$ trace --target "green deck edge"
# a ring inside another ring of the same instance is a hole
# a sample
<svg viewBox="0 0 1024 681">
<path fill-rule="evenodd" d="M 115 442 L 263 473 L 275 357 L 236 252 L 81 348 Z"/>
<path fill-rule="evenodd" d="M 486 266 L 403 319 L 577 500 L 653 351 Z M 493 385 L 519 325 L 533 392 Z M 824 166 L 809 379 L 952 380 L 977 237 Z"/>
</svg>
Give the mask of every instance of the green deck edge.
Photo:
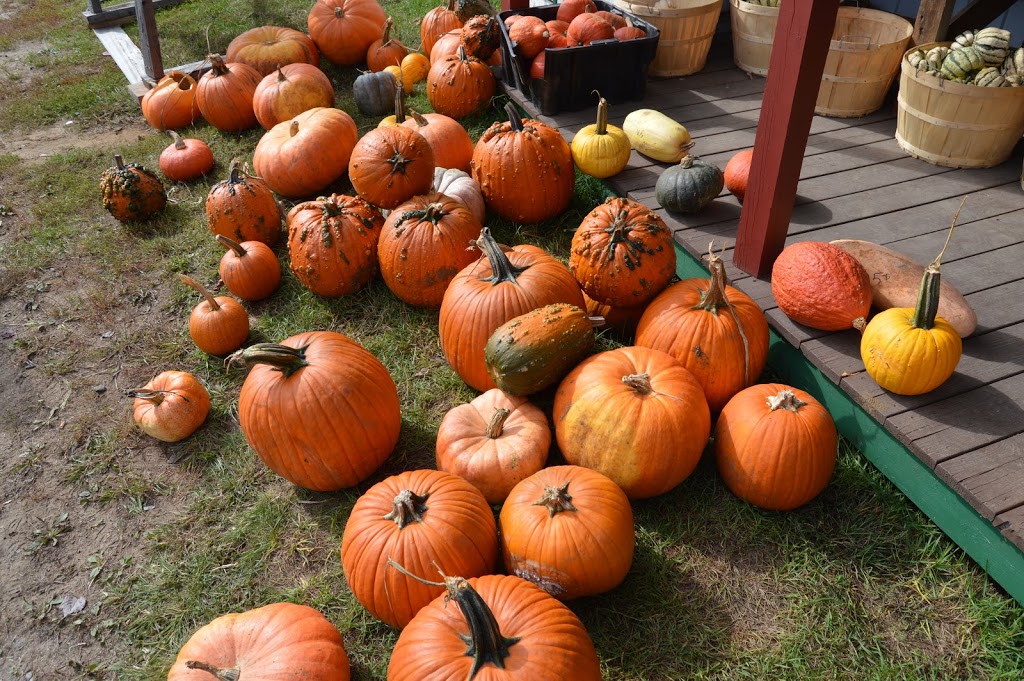
<svg viewBox="0 0 1024 681">
<path fill-rule="evenodd" d="M 893 483 L 954 542 L 985 570 L 992 579 L 1020 604 L 1024 606 L 1024 552 L 1000 533 L 990 521 L 983 517 L 849 396 L 819 370 L 786 340 L 772 330 L 767 365 L 789 384 L 807 391 L 822 403 L 831 414 L 839 431 L 884 475 Z M 677 243 L 677 273 L 680 278 L 708 277 L 710 273 L 701 263 Z"/>
</svg>

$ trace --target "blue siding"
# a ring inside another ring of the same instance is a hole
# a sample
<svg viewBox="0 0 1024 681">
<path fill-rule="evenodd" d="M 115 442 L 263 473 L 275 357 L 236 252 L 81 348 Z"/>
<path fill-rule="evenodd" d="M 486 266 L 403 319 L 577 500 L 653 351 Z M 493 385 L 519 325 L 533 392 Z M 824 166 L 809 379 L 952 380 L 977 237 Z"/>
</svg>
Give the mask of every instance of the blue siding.
<svg viewBox="0 0 1024 681">
<path fill-rule="evenodd" d="M 995 20 L 991 25 L 1010 30 L 1015 44 L 1019 44 L 1020 40 L 1024 37 L 1024 0 L 1018 0 L 1010 9 Z M 919 0 L 871 0 L 866 4 L 877 9 L 894 13 L 905 17 L 913 21 L 916 17 L 920 3 Z M 969 4 L 970 0 L 957 0 L 954 7 L 954 15 Z"/>
</svg>

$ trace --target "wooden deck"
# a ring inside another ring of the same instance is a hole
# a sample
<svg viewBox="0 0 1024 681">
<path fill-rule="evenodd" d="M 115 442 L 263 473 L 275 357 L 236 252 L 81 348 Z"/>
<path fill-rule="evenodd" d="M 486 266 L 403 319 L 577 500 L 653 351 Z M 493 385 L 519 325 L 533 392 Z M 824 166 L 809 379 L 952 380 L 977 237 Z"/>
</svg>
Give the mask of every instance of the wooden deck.
<svg viewBox="0 0 1024 681">
<path fill-rule="evenodd" d="M 881 390 L 863 370 L 857 332 L 827 333 L 796 325 L 777 309 L 767 280 L 750 277 L 730 265 L 741 205 L 725 192 L 697 217 L 668 214 L 654 200 L 654 183 L 665 166 L 634 153 L 626 170 L 608 181 L 614 191 L 657 209 L 675 231 L 680 252 L 690 255 L 679 269 L 684 276 L 702 276 L 698 264 L 712 240 L 717 251 L 724 247 L 731 282 L 762 304 L 779 346 L 772 349 L 772 367 L 824 400 L 844 433 L 927 514 L 1020 602 L 1024 604 L 1024 264 L 1024 192 L 1021 187 L 1021 150 L 1000 167 L 970 170 L 942 168 L 910 157 L 895 143 L 896 107 L 894 96 L 881 111 L 859 119 L 814 118 L 787 241 L 860 238 L 883 243 L 926 264 L 939 252 L 954 212 L 964 195 L 970 195 L 943 263 L 942 275 L 963 292 L 978 314 L 978 330 L 964 342 L 964 354 L 953 377 L 936 391 L 918 397 L 900 397 Z M 753 146 L 765 80 L 747 75 L 733 66 L 728 36 L 718 36 L 706 69 L 689 77 L 649 81 L 645 100 L 612 105 L 609 120 L 618 126 L 630 110 L 653 107 L 684 123 L 696 141 L 695 152 L 722 167 L 735 152 Z M 593 120 L 593 108 L 545 117 L 516 89 L 506 91 L 531 115 L 560 129 L 567 139 Z"/>
</svg>

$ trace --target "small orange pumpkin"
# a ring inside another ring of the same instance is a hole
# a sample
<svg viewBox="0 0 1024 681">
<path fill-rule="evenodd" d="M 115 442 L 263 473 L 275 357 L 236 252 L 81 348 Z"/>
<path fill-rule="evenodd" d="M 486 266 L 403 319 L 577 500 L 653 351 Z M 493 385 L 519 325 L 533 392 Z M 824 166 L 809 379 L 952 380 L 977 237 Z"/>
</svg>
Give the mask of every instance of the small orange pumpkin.
<svg viewBox="0 0 1024 681">
<path fill-rule="evenodd" d="M 794 321 L 812 328 L 827 331 L 839 331 L 852 328 L 863 329 L 873 300 L 870 277 L 858 260 L 838 246 L 826 242 L 805 241 L 789 244 L 774 262 L 771 278 L 771 289 L 780 310 Z"/>
<path fill-rule="evenodd" d="M 248 314 L 242 306 L 232 298 L 227 296 L 214 297 L 203 285 L 186 275 L 180 275 L 180 281 L 200 293 L 204 300 L 195 306 L 190 315 L 188 326 L 190 335 L 197 347 L 204 352 L 211 355 L 225 355 L 239 349 L 247 338 L 250 330 Z"/>
<path fill-rule="evenodd" d="M 427 12 L 420 23 L 421 46 L 424 53 L 429 57 L 434 45 L 441 36 L 454 29 L 461 28 L 462 23 L 455 11 L 455 0 L 443 0 L 441 4 Z"/>
<path fill-rule="evenodd" d="M 101 177 L 100 184 L 102 205 L 113 217 L 122 222 L 143 221 L 166 207 L 167 197 L 163 184 L 154 174 L 139 163 L 125 163 L 119 154 L 114 154 L 115 165 L 105 170 Z"/>
<path fill-rule="evenodd" d="M 416 195 L 425 193 L 431 186 L 435 164 L 432 150 L 426 139 L 413 129 L 402 126 L 388 126 L 371 130 L 358 140 L 352 152 L 348 167 L 350 180 L 355 190 L 370 202 L 381 208 L 392 209 Z"/>
<path fill-rule="evenodd" d="M 753 152 L 752 148 L 735 153 L 727 163 L 724 170 L 724 180 L 725 188 L 736 197 L 739 202 L 743 202 L 747 188 L 750 168 Z"/>
<path fill-rule="evenodd" d="M 253 106 L 253 98 L 256 89 L 263 77 L 257 70 L 245 64 L 225 62 L 221 55 L 210 55 L 211 69 L 200 78 L 197 88 L 196 103 L 205 120 L 218 130 L 236 132 L 255 127 L 258 123 Z"/>
<path fill-rule="evenodd" d="M 536 55 L 543 51 L 548 44 L 551 34 L 543 20 L 539 16 L 524 15 L 521 21 L 517 21 L 508 31 L 509 38 L 516 44 L 516 51 L 521 57 L 532 60 Z"/>
<path fill-rule="evenodd" d="M 196 179 L 208 173 L 213 167 L 215 162 L 212 150 L 204 141 L 193 138 L 183 138 L 171 129 L 169 133 L 173 139 L 172 143 L 161 152 L 158 162 L 160 170 L 171 180 L 184 182 Z"/>
<path fill-rule="evenodd" d="M 214 234 L 222 234 L 236 241 L 261 241 L 272 247 L 279 240 L 282 220 L 281 209 L 271 190 L 264 181 L 243 171 L 240 160 L 234 159 L 230 164 L 228 178 L 217 183 L 210 190 L 205 203 L 205 213 L 209 229 Z"/>
<path fill-rule="evenodd" d="M 307 25 L 310 36 L 317 46 L 323 57 L 335 64 L 342 66 L 353 66 L 365 60 L 368 49 L 373 42 L 381 37 L 387 15 L 377 0 L 316 0 L 307 15 Z"/>
<path fill-rule="evenodd" d="M 469 172 L 474 146 L 473 142 L 465 128 L 456 120 L 448 116 L 438 113 L 421 114 L 412 110 L 409 117 L 402 124 L 415 130 L 425 138 L 433 151 L 435 167 L 457 169 Z"/>
<path fill-rule="evenodd" d="M 192 76 L 181 71 L 173 70 L 168 72 L 157 82 L 155 86 L 144 94 L 140 103 L 143 115 L 150 125 L 159 130 L 179 129 L 192 124 L 200 118 L 200 112 L 195 100 L 197 84 Z"/>
<path fill-rule="evenodd" d="M 252 241 L 236 242 L 219 233 L 215 238 L 220 244 L 228 249 L 222 257 L 219 264 L 219 274 L 226 288 L 233 294 L 242 300 L 251 301 L 263 300 L 271 295 L 279 286 L 281 278 L 280 264 L 274 252 L 264 242 Z"/>
<path fill-rule="evenodd" d="M 411 50 L 398 39 L 391 36 L 394 23 L 392 18 L 388 17 L 383 27 L 383 35 L 369 46 L 366 56 L 367 67 L 373 72 L 381 71 L 386 67 L 392 65 L 400 65 Z"/>
<path fill-rule="evenodd" d="M 134 398 L 133 413 L 134 419 L 140 429 L 148 435 L 164 442 L 178 442 L 195 432 L 205 420 L 210 409 L 210 399 L 207 390 L 191 373 L 180 371 L 163 371 L 140 389 L 128 391 L 126 396 Z"/>
<path fill-rule="evenodd" d="M 475 57 L 468 56 L 463 46 L 459 45 L 455 54 L 434 62 L 427 76 L 427 96 L 435 111 L 455 119 L 463 118 L 485 106 L 494 95 L 496 88 L 495 76 L 488 65 Z M 437 43 L 435 50 L 441 45 Z"/>
</svg>

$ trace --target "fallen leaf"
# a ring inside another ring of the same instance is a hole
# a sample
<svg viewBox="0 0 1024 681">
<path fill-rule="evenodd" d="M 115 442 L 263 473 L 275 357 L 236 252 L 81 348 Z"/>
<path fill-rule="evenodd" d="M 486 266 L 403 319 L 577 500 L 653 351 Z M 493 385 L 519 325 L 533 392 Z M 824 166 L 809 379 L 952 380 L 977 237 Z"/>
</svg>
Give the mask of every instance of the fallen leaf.
<svg viewBox="0 0 1024 681">
<path fill-rule="evenodd" d="M 86 599 L 82 597 L 69 596 L 64 597 L 60 604 L 61 610 L 65 618 L 66 617 L 79 613 L 84 610 L 86 603 Z"/>
</svg>

